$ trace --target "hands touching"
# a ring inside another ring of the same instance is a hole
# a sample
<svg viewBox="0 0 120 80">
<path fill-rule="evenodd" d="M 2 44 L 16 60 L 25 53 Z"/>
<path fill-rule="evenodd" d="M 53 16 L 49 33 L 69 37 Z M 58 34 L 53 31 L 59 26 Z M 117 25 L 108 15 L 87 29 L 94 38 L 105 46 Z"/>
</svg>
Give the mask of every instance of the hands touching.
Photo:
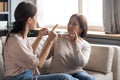
<svg viewBox="0 0 120 80">
<path fill-rule="evenodd" d="M 39 30 L 39 32 L 38 36 L 41 37 L 48 34 L 48 29 L 47 28 L 43 28 Z"/>
<path fill-rule="evenodd" d="M 39 57 L 39 67 L 41 68 L 46 60 L 46 58 L 47 58 L 52 46 L 53 42 L 58 35 L 57 34 L 54 30 L 55 30 L 55 28 L 59 25 L 55 25 L 51 31 L 49 32 L 48 37 L 42 49 L 41 53 Z M 44 33 L 44 30 L 43 31 Z"/>
<path fill-rule="evenodd" d="M 62 36 L 58 34 L 55 32 L 55 30 L 58 25 L 57 23 L 52 29 L 50 32 L 47 28 L 43 28 L 39 30 L 39 36 L 41 37 L 48 34 L 49 37 L 47 38 L 51 41 L 52 41 L 59 36 Z M 80 39 L 77 33 L 77 32 L 74 31 L 73 34 L 68 34 L 67 38 L 72 42 L 76 42 L 80 41 Z"/>
<path fill-rule="evenodd" d="M 41 37 L 45 35 L 49 35 L 50 40 L 52 40 L 56 37 L 58 36 L 56 32 L 55 31 L 55 30 L 58 25 L 57 23 L 50 32 L 47 28 L 43 28 L 39 30 L 39 32 L 38 36 Z"/>
</svg>

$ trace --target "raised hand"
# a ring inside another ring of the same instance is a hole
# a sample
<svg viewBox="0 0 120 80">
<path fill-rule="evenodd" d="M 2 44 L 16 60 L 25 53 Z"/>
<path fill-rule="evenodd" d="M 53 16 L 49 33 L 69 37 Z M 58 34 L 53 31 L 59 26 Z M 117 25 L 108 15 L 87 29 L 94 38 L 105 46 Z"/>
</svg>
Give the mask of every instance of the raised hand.
<svg viewBox="0 0 120 80">
<path fill-rule="evenodd" d="M 49 34 L 48 33 L 48 29 L 47 28 L 43 28 L 39 30 L 39 32 L 38 36 L 41 36 Z"/>
<path fill-rule="evenodd" d="M 79 37 L 77 33 L 77 32 L 74 31 L 73 34 L 68 34 L 68 37 L 67 37 L 71 42 L 75 42 L 79 41 Z"/>
<path fill-rule="evenodd" d="M 51 31 L 55 31 L 55 30 L 58 25 L 57 23 L 52 29 Z"/>
<path fill-rule="evenodd" d="M 57 37 L 58 37 L 58 35 L 55 31 L 55 30 L 58 25 L 57 23 L 52 29 L 49 34 L 49 35 L 48 39 L 52 41 Z"/>
<path fill-rule="evenodd" d="M 75 33 L 74 31 L 75 35 L 74 42 L 78 42 L 79 41 L 79 37 L 76 31 Z"/>
</svg>

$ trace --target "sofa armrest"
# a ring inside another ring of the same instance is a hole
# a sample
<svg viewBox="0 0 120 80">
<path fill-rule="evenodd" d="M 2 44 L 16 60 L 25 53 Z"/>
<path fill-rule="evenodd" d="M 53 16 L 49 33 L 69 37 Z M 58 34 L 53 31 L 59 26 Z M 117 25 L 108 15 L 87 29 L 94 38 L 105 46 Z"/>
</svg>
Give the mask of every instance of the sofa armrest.
<svg viewBox="0 0 120 80">
<path fill-rule="evenodd" d="M 113 80 L 120 80 L 120 46 L 112 46 L 114 47 L 114 51 L 113 62 L 112 68 L 113 76 Z"/>
</svg>

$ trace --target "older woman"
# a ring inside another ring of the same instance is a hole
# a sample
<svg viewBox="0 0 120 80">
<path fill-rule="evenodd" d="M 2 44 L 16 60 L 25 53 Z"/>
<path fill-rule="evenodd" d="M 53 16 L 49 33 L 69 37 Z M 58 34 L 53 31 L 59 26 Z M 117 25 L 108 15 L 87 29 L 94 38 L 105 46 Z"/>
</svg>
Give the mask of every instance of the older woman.
<svg viewBox="0 0 120 80">
<path fill-rule="evenodd" d="M 61 36 L 61 37 L 54 41 L 53 47 L 51 49 L 49 57 L 53 56 L 51 64 L 48 70 L 49 73 L 66 73 L 70 74 L 74 77 L 79 79 L 80 80 L 94 80 L 94 78 L 86 72 L 83 69 L 83 68 L 88 62 L 91 50 L 90 44 L 82 38 L 87 34 L 87 28 L 88 28 L 87 24 L 87 20 L 86 20 L 85 16 L 77 14 L 75 14 L 71 16 L 67 27 L 68 32 L 69 33 Z"/>
</svg>

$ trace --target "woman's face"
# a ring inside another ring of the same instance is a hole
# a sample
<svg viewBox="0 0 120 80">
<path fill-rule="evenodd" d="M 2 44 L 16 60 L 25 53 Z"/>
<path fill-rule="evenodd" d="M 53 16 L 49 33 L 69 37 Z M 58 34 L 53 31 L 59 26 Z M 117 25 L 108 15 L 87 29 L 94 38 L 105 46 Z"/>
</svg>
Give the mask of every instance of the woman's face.
<svg viewBox="0 0 120 80">
<path fill-rule="evenodd" d="M 32 19 L 31 17 L 31 22 L 29 26 L 30 26 L 30 29 L 33 29 L 37 27 L 37 20 L 38 22 L 37 17 L 37 13 Z"/>
<path fill-rule="evenodd" d="M 81 33 L 81 28 L 78 26 L 80 26 L 78 21 L 76 17 L 74 16 L 70 18 L 67 29 L 68 30 L 68 34 L 71 35 L 75 35 L 75 31 L 79 36 L 80 31 Z"/>
</svg>

